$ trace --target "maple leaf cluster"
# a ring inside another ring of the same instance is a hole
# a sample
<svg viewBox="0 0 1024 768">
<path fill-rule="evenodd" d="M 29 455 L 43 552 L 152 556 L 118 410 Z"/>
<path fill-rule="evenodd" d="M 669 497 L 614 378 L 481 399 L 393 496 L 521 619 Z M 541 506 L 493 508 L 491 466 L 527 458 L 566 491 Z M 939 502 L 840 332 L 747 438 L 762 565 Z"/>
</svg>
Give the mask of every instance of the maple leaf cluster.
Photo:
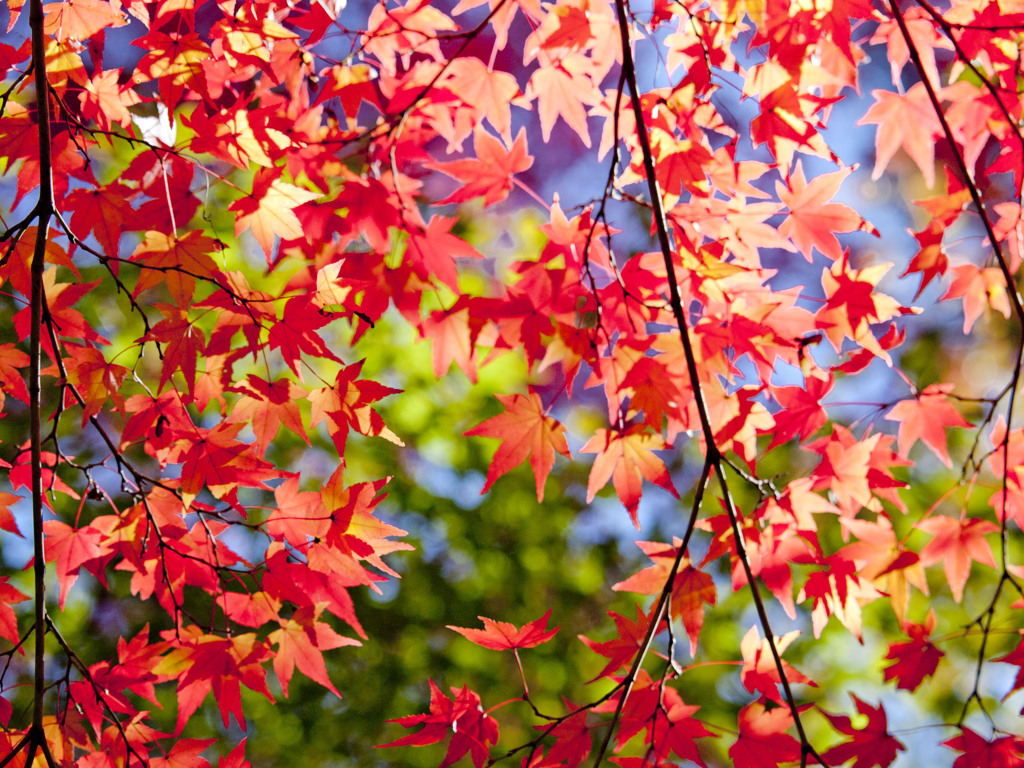
<svg viewBox="0 0 1024 768">
<path fill-rule="evenodd" d="M 1024 688 L 1024 649 L 995 644 L 995 617 L 1019 631 L 1024 593 L 1017 541 L 1024 523 L 1024 429 L 1014 423 L 1024 344 L 1024 309 L 1017 287 L 1024 233 L 1024 101 L 1020 91 L 1024 11 L 1001 2 L 657 0 L 641 11 L 622 0 L 464 0 L 456 5 L 397 0 L 362 8 L 316 1 L 11 0 L 1 45 L 0 166 L 13 193 L 2 209 L 0 399 L 4 421 L 0 530 L 32 540 L 35 581 L 0 575 L 0 637 L 11 646 L 0 679 L 0 750 L 59 766 L 208 766 L 211 740 L 190 738 L 190 724 L 208 701 L 224 726 L 247 727 L 243 688 L 274 701 L 299 672 L 338 696 L 323 654 L 367 640 L 352 594 L 399 575 L 388 556 L 411 547 L 378 511 L 388 480 L 346 481 L 351 441 L 366 438 L 404 447 L 380 406 L 402 392 L 363 373 L 379 327 L 399 321 L 430 346 L 434 375 L 468 377 L 503 355 L 524 361 L 527 377 L 496 396 L 500 412 L 465 426 L 464 437 L 497 440 L 482 492 L 499 491 L 506 475 L 528 461 L 539 506 L 557 482 L 555 466 L 592 453 L 585 500 L 614 495 L 640 530 L 644 499 L 678 509 L 672 542 L 637 542 L 652 564 L 611 586 L 641 596 L 634 621 L 612 611 L 613 638 L 582 640 L 599 658 L 604 693 L 555 715 L 541 712 L 527 687 L 527 650 L 555 640 L 546 615 L 520 626 L 483 617 L 484 629 L 450 627 L 476 645 L 514 656 L 537 737 L 510 749 L 530 768 L 577 767 L 591 754 L 629 768 L 694 763 L 891 765 L 905 746 L 889 727 L 892 706 L 853 696 L 856 718 L 834 713 L 811 675 L 783 658 L 801 633 L 772 630 L 771 602 L 813 637 L 844 630 L 861 642 L 883 611 L 889 626 L 877 681 L 913 693 L 935 675 L 953 642 L 982 638 L 962 716 L 939 737 L 961 765 L 1019 765 L 1023 735 L 991 721 L 987 736 L 965 723 L 972 705 L 986 711 L 981 670 L 996 662 L 1018 667 L 1010 693 Z M 889 263 L 870 254 L 880 232 L 847 202 L 855 167 L 840 160 L 832 114 L 852 105 L 876 140 L 871 180 L 914 174 L 922 191 L 903 278 L 913 278 L 912 300 Z M 440 765 L 493 763 L 504 724 L 468 684 L 445 691 L 430 680 L 428 712 L 396 719 L 408 732 L 389 747 L 445 745 Z M 942 306 L 962 311 L 963 333 L 981 335 L 1012 316 L 1011 367 L 996 388 L 972 375 L 917 376 L 911 360 L 918 319 L 949 329 Z M 110 658 L 82 658 L 60 632 L 61 612 L 84 572 L 97 590 L 156 605 L 165 623 L 122 633 Z M 499 259 L 466 223 L 530 200 L 544 206 L 537 247 Z M 701 642 L 708 612 L 743 595 L 755 610 L 733 654 Z M 707 663 L 739 677 L 728 726 L 714 719 L 686 675 Z M 570 153 L 603 170 L 592 197 L 570 188 L 548 199 L 534 190 Z M 47 634 L 68 671 L 58 682 L 19 656 Z M 939 593 L 968 616 L 939 630 L 928 600 Z M 173 726 L 160 726 L 161 692 L 174 693 Z M 223 768 L 246 765 L 240 745 L 219 761 Z M 47 605 L 45 571 L 57 577 L 56 606 Z M 943 482 L 949 486 L 923 502 L 909 496 Z M 675 646 L 680 626 L 688 641 L 689 665 Z M 12 704 L 31 689 L 28 720 Z M 869 410 L 851 421 L 846 400 Z M 987 571 L 988 595 L 970 582 Z"/>
</svg>

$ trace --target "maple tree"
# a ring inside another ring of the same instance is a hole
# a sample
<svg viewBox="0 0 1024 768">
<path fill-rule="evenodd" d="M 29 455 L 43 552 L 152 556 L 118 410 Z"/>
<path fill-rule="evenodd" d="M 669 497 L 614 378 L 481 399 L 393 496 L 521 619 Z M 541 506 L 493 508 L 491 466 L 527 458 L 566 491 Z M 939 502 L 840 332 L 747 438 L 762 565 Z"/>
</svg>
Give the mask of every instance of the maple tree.
<svg viewBox="0 0 1024 768">
<path fill-rule="evenodd" d="M 342 698 L 333 659 L 385 640 L 368 630 L 366 594 L 392 587 L 412 546 L 383 499 L 404 492 L 416 428 L 397 429 L 403 401 L 425 430 L 428 396 L 413 392 L 417 351 L 428 346 L 430 374 L 489 397 L 488 415 L 464 407 L 453 439 L 489 454 L 481 493 L 509 494 L 521 526 L 561 525 L 566 512 L 616 499 L 646 562 L 577 582 L 609 616 L 527 596 L 521 615 L 480 614 L 481 629 L 452 604 L 435 629 L 478 670 L 451 667 L 416 681 L 423 710 L 380 723 L 378 761 L 405 747 L 405 764 L 622 765 L 893 765 L 920 726 L 953 765 L 1024 765 L 1017 692 L 1024 688 L 1024 430 L 1016 404 L 1024 355 L 1024 309 L 1017 284 L 1024 244 L 1024 6 L 1007 0 L 652 0 L 501 0 L 341 2 L 297 0 L 8 0 L 1 49 L 0 168 L 8 195 L 0 212 L 1 421 L 0 766 L 243 768 L 255 710 L 309 684 Z M 90 634 L 75 622 L 76 591 L 120 611 Z M 571 682 L 535 672 L 555 647 L 586 672 Z M 874 687 L 850 689 L 842 673 L 856 656 Z M 535 543 L 532 569 L 571 568 Z M 875 151 L 858 170 L 855 129 Z M 366 473 L 359 459 L 382 446 L 389 452 Z"/>
</svg>

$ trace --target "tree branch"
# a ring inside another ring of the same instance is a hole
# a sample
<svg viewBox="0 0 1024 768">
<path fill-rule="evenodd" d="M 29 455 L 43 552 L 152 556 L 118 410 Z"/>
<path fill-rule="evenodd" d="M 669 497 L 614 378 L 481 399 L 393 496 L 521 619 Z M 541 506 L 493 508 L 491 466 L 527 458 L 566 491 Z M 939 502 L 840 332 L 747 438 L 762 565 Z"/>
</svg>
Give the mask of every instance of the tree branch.
<svg viewBox="0 0 1024 768">
<path fill-rule="evenodd" d="M 54 210 L 53 200 L 51 138 L 45 55 L 44 14 L 41 0 L 30 0 L 30 20 L 38 129 L 40 187 L 35 211 L 37 230 L 31 267 L 30 330 L 29 346 L 30 366 L 28 389 L 29 394 L 34 572 L 35 635 L 34 701 L 32 727 L 33 752 L 36 741 L 44 747 L 43 752 L 51 763 L 43 730 L 43 703 L 45 688 L 45 645 L 46 625 L 45 562 L 43 542 L 43 500 L 41 444 L 41 393 L 40 388 L 41 342 L 44 300 L 43 279 L 49 222 Z"/>
<path fill-rule="evenodd" d="M 677 324 L 706 447 L 705 473 L 712 466 L 721 487 L 725 506 L 733 529 L 737 556 L 743 565 L 757 610 L 801 744 L 802 764 L 811 755 L 822 765 L 827 765 L 811 745 L 803 727 L 799 711 L 786 674 L 765 609 L 744 549 L 735 506 L 730 493 L 721 454 L 716 444 L 714 433 L 700 383 L 698 365 L 693 347 L 677 281 L 663 200 L 655 173 L 654 159 L 643 112 L 629 37 L 629 25 L 625 0 L 615 0 L 623 58 L 622 66 L 629 86 L 637 133 L 642 152 L 657 237 L 665 263 L 671 308 Z M 662 596 L 669 592 L 685 547 L 681 547 Z M 609 731 L 594 767 L 599 764 L 611 735 Z M 625 692 L 611 724 L 613 731 L 625 698 Z M 695 503 L 690 523 L 692 528 L 699 504 Z M 641 660 L 647 649 L 643 648 L 638 656 Z M 639 661 L 634 664 L 634 669 L 639 667 Z"/>
</svg>

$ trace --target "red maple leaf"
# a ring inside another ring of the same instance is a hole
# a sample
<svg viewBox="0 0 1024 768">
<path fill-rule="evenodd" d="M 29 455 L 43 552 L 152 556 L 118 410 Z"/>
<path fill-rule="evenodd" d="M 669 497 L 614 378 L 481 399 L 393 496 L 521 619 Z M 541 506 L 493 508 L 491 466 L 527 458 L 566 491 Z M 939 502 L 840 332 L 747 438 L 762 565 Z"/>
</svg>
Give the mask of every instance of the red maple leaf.
<svg viewBox="0 0 1024 768">
<path fill-rule="evenodd" d="M 870 329 L 871 325 L 887 321 L 912 310 L 905 310 L 892 298 L 875 290 L 877 283 L 890 268 L 891 264 L 876 264 L 863 269 L 850 269 L 849 264 L 849 254 L 847 253 L 827 270 L 823 270 L 822 283 L 826 296 L 826 303 L 815 315 L 815 325 L 823 330 L 836 351 L 841 351 L 844 337 L 850 339 L 891 365 L 891 359 L 880 341 Z"/>
<path fill-rule="evenodd" d="M 841 733 L 852 738 L 826 751 L 822 756 L 829 764 L 838 765 L 854 759 L 853 768 L 885 768 L 895 761 L 898 752 L 905 749 L 904 745 L 897 739 L 889 734 L 885 710 L 881 704 L 876 708 L 860 700 L 856 695 L 850 694 L 855 703 L 859 715 L 867 717 L 867 723 L 861 728 L 854 727 L 849 717 L 823 713 L 832 725 Z"/>
<path fill-rule="evenodd" d="M 95 561 L 111 557 L 112 553 L 105 541 L 106 537 L 102 531 L 90 525 L 75 529 L 59 520 L 47 520 L 43 525 L 45 536 L 45 557 L 48 562 L 56 561 L 56 568 L 60 583 L 60 605 L 63 609 L 69 588 L 76 582 L 81 567 L 90 565 Z"/>
<path fill-rule="evenodd" d="M 565 429 L 559 422 L 545 414 L 540 397 L 535 392 L 527 396 L 518 394 L 509 396 L 495 395 L 506 408 L 506 412 L 488 419 L 464 434 L 468 436 L 480 436 L 497 438 L 503 441 L 497 450 L 489 467 L 487 480 L 480 494 L 486 493 L 497 479 L 521 463 L 528 457 L 535 477 L 538 502 L 543 500 L 544 484 L 554 464 L 555 451 L 571 459 L 565 435 Z"/>
<path fill-rule="evenodd" d="M 478 695 L 464 686 L 461 691 L 451 688 L 456 698 L 450 699 L 430 680 L 431 697 L 429 714 L 405 716 L 388 722 L 396 722 L 407 728 L 423 725 L 422 729 L 379 747 L 418 746 L 433 744 L 450 738 L 447 751 L 439 768 L 446 768 L 469 753 L 476 768 L 481 768 L 487 759 L 490 746 L 497 742 L 499 731 L 497 722 L 483 711 Z"/>
<path fill-rule="evenodd" d="M 242 739 L 242 741 L 225 756 L 221 757 L 218 763 L 218 768 L 251 768 L 251 764 L 244 758 L 244 752 L 246 739 Z"/>
<path fill-rule="evenodd" d="M 271 326 L 268 336 L 268 341 L 270 349 L 279 349 L 286 362 L 298 378 L 302 382 L 301 363 L 303 353 L 304 355 L 341 362 L 325 343 L 318 331 L 330 322 L 330 318 L 326 316 L 305 297 L 294 297 L 285 303 L 281 319 Z"/>
<path fill-rule="evenodd" d="M 11 606 L 29 599 L 30 598 L 8 583 L 10 577 L 0 576 L 0 636 L 15 645 L 21 640 L 17 625 L 17 617 Z"/>
<path fill-rule="evenodd" d="M 925 231 L 914 233 L 920 249 L 911 261 L 903 276 L 907 276 L 913 273 L 921 273 L 922 280 L 914 298 L 915 302 L 930 282 L 946 273 L 948 266 L 948 259 L 942 247 L 942 240 L 946 228 L 933 220 Z"/>
<path fill-rule="evenodd" d="M 24 402 L 28 403 L 28 392 L 23 375 L 19 369 L 29 367 L 30 357 L 11 343 L 0 344 L 0 407 L 2 407 L 5 395 L 9 394 Z"/>
<path fill-rule="evenodd" d="M 938 664 L 944 655 L 928 638 L 935 626 L 935 614 L 930 613 L 924 625 L 911 623 L 906 626 L 905 630 L 911 639 L 907 642 L 890 644 L 886 658 L 895 662 L 885 669 L 885 680 L 897 680 L 897 688 L 913 691 L 919 687 L 925 678 L 933 675 Z"/>
<path fill-rule="evenodd" d="M 962 735 L 944 742 L 944 746 L 963 753 L 954 760 L 953 768 L 1021 768 L 1024 764 L 1024 738 L 1016 736 L 1003 736 L 989 741 L 967 727 L 962 727 Z"/>
<path fill-rule="evenodd" d="M 745 635 L 741 641 L 740 647 L 743 658 L 743 666 L 741 672 L 741 681 L 748 691 L 761 693 L 768 699 L 781 705 L 783 700 L 779 690 L 782 681 L 768 639 L 762 637 L 755 625 Z M 786 662 L 782 661 L 783 670 L 789 683 L 808 683 L 815 686 L 812 680 L 795 669 Z M 800 634 L 797 629 L 781 637 L 775 637 L 775 647 L 780 656 Z"/>
<path fill-rule="evenodd" d="M 801 441 L 807 439 L 827 422 L 827 415 L 821 404 L 825 396 L 831 391 L 834 378 L 830 375 L 825 379 L 812 376 L 806 377 L 804 387 L 792 386 L 775 388 L 771 391 L 782 410 L 774 414 L 774 423 L 773 436 L 769 448 L 781 445 L 796 435 Z"/>
<path fill-rule="evenodd" d="M 73 211 L 70 223 L 79 237 L 84 238 L 90 231 L 94 234 L 103 252 L 109 257 L 119 257 L 118 245 L 123 231 L 123 218 L 127 210 L 132 210 L 127 202 L 137 192 L 126 186 L 117 182 L 94 189 L 76 189 L 71 191 L 65 199 L 66 206 Z M 74 7 L 78 7 L 77 0 Z"/>
<path fill-rule="evenodd" d="M 541 45 L 545 49 L 549 49 L 561 47 L 581 47 L 593 38 L 588 11 L 576 6 L 557 6 L 552 9 L 558 20 L 558 28 L 546 37 Z"/>
<path fill-rule="evenodd" d="M 155 306 L 166 318 L 153 326 L 151 330 L 142 340 L 158 341 L 165 344 L 159 386 L 160 390 L 168 383 L 175 372 L 180 370 L 183 374 L 189 393 L 195 389 L 197 358 L 203 354 L 206 346 L 206 338 L 202 331 L 189 320 L 187 312 L 183 309 L 172 305 L 156 304 Z"/>
<path fill-rule="evenodd" d="M 1018 667 L 1017 673 L 1012 687 L 1004 699 L 1017 690 L 1024 688 L 1024 629 L 1021 632 L 1021 640 L 1013 651 L 1001 657 L 996 658 L 995 661 L 1001 662 L 1014 665 Z"/>
<path fill-rule="evenodd" d="M 178 715 L 176 733 L 180 733 L 184 725 L 209 693 L 213 693 L 221 712 L 224 727 L 228 727 L 231 715 L 244 730 L 245 722 L 241 701 L 241 683 L 273 700 L 265 680 L 266 673 L 261 664 L 273 654 L 265 643 L 257 641 L 255 634 L 249 633 L 226 638 L 200 635 L 198 630 L 194 630 L 189 641 L 180 650 L 187 660 L 184 671 L 178 677 Z M 165 667 L 172 669 L 177 656 L 173 652 L 153 669 L 159 674 Z"/>
<path fill-rule="evenodd" d="M 150 762 L 151 768 L 209 768 L 209 762 L 200 756 L 203 751 L 218 740 L 213 738 L 203 739 L 184 738 L 176 740 L 165 756 L 153 758 Z"/>
<path fill-rule="evenodd" d="M 653 754 L 648 756 L 658 758 L 654 763 L 659 766 L 666 766 L 671 752 L 681 758 L 705 766 L 696 748 L 695 739 L 713 736 L 701 722 L 692 717 L 700 707 L 685 703 L 677 691 L 661 679 L 653 680 L 646 670 L 640 669 L 624 704 L 621 708 L 621 719 L 616 741 L 620 749 L 634 736 L 643 731 Z M 619 707 L 619 701 L 614 698 L 595 707 L 596 712 L 613 712 Z M 620 758 L 615 761 L 621 765 L 641 767 L 647 760 L 627 762 Z"/>
<path fill-rule="evenodd" d="M 504 650 L 535 647 L 551 640 L 560 628 L 547 629 L 547 623 L 551 613 L 550 609 L 544 616 L 519 628 L 509 623 L 494 620 L 484 617 L 478 617 L 484 624 L 484 630 L 455 627 L 448 624 L 448 628 L 461 634 L 471 641 L 485 648 L 496 650 Z"/>
<path fill-rule="evenodd" d="M 23 499 L 22 497 L 12 494 L 0 492 L 0 529 L 5 530 L 20 537 L 22 536 L 10 507 Z M 5 467 L 9 466 L 6 462 L 0 461 L 0 467 Z"/>
<path fill-rule="evenodd" d="M 455 258 L 483 258 L 481 254 L 464 240 L 449 232 L 457 220 L 449 217 L 434 216 L 423 231 L 413 230 L 409 232 L 407 254 L 417 275 L 425 281 L 434 277 L 455 291 L 459 291 Z"/>
<path fill-rule="evenodd" d="M 705 169 L 712 163 L 712 154 L 704 146 L 688 141 L 684 141 L 660 157 L 656 169 L 656 177 L 664 190 L 669 194 L 678 196 L 682 194 L 684 189 L 694 195 L 706 196 L 709 192 Z"/>
<path fill-rule="evenodd" d="M 635 622 L 613 612 L 608 612 L 616 627 L 616 636 L 611 640 L 604 642 L 598 642 L 580 634 L 579 639 L 596 653 L 608 659 L 607 664 L 590 682 L 606 677 L 631 663 L 637 652 L 641 649 L 650 625 L 650 616 L 637 604 L 636 609 L 637 618 Z M 664 617 L 661 629 L 667 627 Z"/>
<path fill-rule="evenodd" d="M 859 573 L 854 562 L 839 553 L 824 558 L 822 569 L 811 573 L 796 599 L 800 602 L 809 597 L 813 599 L 812 622 L 815 638 L 819 637 L 830 616 L 834 615 L 842 624 L 860 640 L 862 636 L 862 617 L 861 604 L 881 596 L 880 592 Z"/>
<path fill-rule="evenodd" d="M 58 269 L 54 267 L 46 270 L 43 276 L 43 284 L 51 326 L 56 332 L 57 340 L 83 340 L 87 342 L 99 344 L 109 344 L 74 306 L 99 285 L 99 281 L 87 282 L 78 279 L 71 283 L 57 282 Z M 29 308 L 25 307 L 14 315 L 13 322 L 15 329 L 22 338 L 27 338 L 30 319 Z M 56 355 L 51 348 L 52 344 L 50 335 L 45 333 L 42 340 L 44 350 L 51 358 Z"/>
<path fill-rule="evenodd" d="M 553 727 L 549 725 L 538 725 L 533 727 L 546 735 L 550 734 L 555 740 L 547 756 L 550 761 L 554 761 L 553 765 L 564 766 L 568 768 L 576 768 L 584 762 L 592 749 L 592 739 L 587 720 L 587 710 L 579 708 L 567 699 L 562 699 L 571 714 Z"/>
<path fill-rule="evenodd" d="M 381 437 L 397 445 L 404 445 L 401 439 L 388 428 L 379 414 L 373 409 L 372 404 L 383 398 L 401 392 L 374 381 L 359 378 L 365 359 L 344 367 L 338 372 L 334 385 L 315 390 L 306 395 L 312 404 L 311 423 L 314 427 L 324 420 L 340 456 L 344 456 L 347 436 L 350 429 L 367 436 Z"/>
<path fill-rule="evenodd" d="M 656 431 L 661 431 L 666 416 L 671 422 L 681 422 L 685 419 L 678 403 L 684 402 L 682 394 L 679 389 L 677 378 L 671 375 L 664 364 L 656 358 L 645 356 L 638 359 L 630 368 L 619 386 L 619 392 L 630 396 L 630 414 L 642 410 L 644 422 Z"/>
<path fill-rule="evenodd" d="M 188 501 L 205 488 L 220 498 L 240 484 L 268 489 L 264 481 L 280 476 L 281 472 L 268 462 L 255 456 L 254 446 L 235 439 L 243 425 L 221 422 L 209 430 L 197 427 L 191 435 L 182 435 L 167 458 L 170 463 L 181 463 L 181 492 Z"/>
<path fill-rule="evenodd" d="M 707 573 L 692 566 L 685 558 L 674 578 L 671 594 L 670 616 L 675 619 L 681 619 L 688 634 L 691 655 L 695 654 L 697 643 L 704 620 L 704 604 L 715 605 L 717 594 L 712 577 Z M 677 555 L 681 540 L 675 537 L 671 546 L 663 543 L 640 541 L 634 542 L 655 564 L 612 586 L 613 590 L 652 595 L 660 593 L 664 587 Z"/>
<path fill-rule="evenodd" d="M 729 750 L 729 755 L 735 768 L 777 768 L 779 763 L 798 761 L 800 757 L 800 747 L 798 742 L 786 732 L 793 724 L 793 717 L 788 707 L 778 707 L 768 710 L 762 702 L 753 702 L 742 709 L 739 714 L 739 734 L 737 740 Z"/>
</svg>

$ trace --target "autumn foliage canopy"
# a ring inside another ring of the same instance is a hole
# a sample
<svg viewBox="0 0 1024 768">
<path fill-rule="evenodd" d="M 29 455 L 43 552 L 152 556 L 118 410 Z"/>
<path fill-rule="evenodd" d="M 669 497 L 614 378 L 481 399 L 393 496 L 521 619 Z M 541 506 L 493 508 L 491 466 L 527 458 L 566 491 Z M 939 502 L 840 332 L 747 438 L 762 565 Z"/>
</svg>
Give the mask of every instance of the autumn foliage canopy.
<svg viewBox="0 0 1024 768">
<path fill-rule="evenodd" d="M 572 608 L 535 599 L 529 614 L 437 623 L 446 643 L 482 646 L 520 691 L 505 702 L 454 669 L 419 679 L 420 709 L 375 725 L 380 764 L 565 766 L 887 766 L 900 759 L 967 766 L 1024 766 L 1019 695 L 1024 683 L 1024 425 L 1017 402 L 1024 349 L 1024 310 L 1018 289 L 1024 238 L 1024 5 L 1014 0 L 380 0 L 9 0 L 1 18 L 0 377 L 0 765 L 93 768 L 244 768 L 254 706 L 284 701 L 303 678 L 346 700 L 329 668 L 377 642 L 356 607 L 416 557 L 411 538 L 380 507 L 401 461 L 370 478 L 352 469 L 353 446 L 378 441 L 396 458 L 417 448 L 386 416 L 408 384 L 374 357 L 397 342 L 430 350 L 433 375 L 475 382 L 499 365 L 507 372 L 486 413 L 465 413 L 458 437 L 489 453 L 481 492 L 495 494 L 528 476 L 532 525 L 541 526 L 558 494 L 635 524 L 643 564 L 599 587 L 628 606 L 571 627 Z M 557 642 L 584 646 L 592 668 L 562 699 L 539 684 L 532 657 Z M 76 590 L 94 606 L 121 605 L 104 654 L 66 634 Z M 728 603 L 735 643 L 709 643 L 705 624 Z M 855 692 L 829 683 L 861 654 L 870 678 Z M 907 758 L 910 738 L 932 750 Z"/>
</svg>

